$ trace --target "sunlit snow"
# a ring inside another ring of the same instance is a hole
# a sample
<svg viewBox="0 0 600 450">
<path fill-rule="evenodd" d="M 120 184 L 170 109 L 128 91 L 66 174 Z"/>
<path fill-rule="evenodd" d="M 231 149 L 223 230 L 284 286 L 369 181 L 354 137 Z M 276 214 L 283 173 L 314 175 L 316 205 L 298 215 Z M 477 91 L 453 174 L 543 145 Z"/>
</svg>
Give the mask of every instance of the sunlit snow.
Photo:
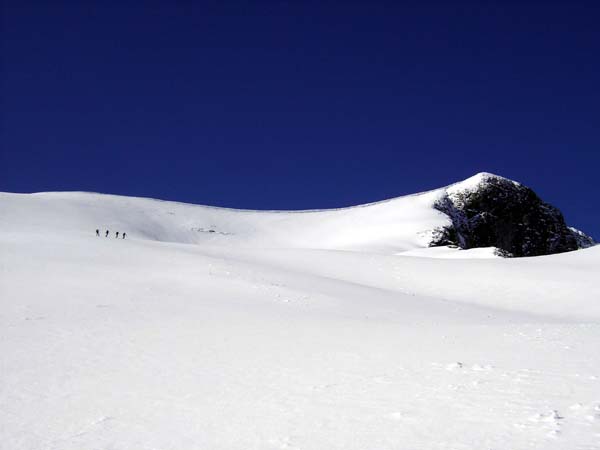
<svg viewBox="0 0 600 450">
<path fill-rule="evenodd" d="M 591 450 L 600 448 L 600 247 L 545 257 L 506 259 L 494 257 L 492 249 L 426 249 L 432 228 L 448 224 L 448 218 L 431 207 L 443 189 L 359 207 L 322 211 L 288 212 L 240 211 L 137 198 L 78 193 L 0 194 L 0 448 L 8 450 L 92 450 L 407 449 L 500 450 L 523 449 Z"/>
</svg>

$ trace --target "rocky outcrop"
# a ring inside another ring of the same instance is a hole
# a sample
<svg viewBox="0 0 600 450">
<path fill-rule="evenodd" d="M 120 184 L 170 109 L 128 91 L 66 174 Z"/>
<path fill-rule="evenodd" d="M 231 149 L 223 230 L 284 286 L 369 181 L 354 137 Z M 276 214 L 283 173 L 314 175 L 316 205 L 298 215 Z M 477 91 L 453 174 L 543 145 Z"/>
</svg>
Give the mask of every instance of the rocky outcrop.
<svg viewBox="0 0 600 450">
<path fill-rule="evenodd" d="M 588 248 L 593 246 L 596 245 L 596 244 L 592 238 L 579 230 L 575 228 L 571 227 L 568 227 L 571 231 L 577 242 L 578 248 Z"/>
<path fill-rule="evenodd" d="M 446 193 L 434 204 L 435 208 L 449 216 L 451 225 L 434 231 L 431 246 L 456 245 L 464 249 L 479 247 L 496 247 L 502 256 L 535 256 L 566 252 L 594 245 L 594 241 L 583 233 L 567 226 L 561 212 L 556 208 L 544 202 L 529 188 L 511 180 L 491 174 L 482 173 L 446 189 Z"/>
</svg>

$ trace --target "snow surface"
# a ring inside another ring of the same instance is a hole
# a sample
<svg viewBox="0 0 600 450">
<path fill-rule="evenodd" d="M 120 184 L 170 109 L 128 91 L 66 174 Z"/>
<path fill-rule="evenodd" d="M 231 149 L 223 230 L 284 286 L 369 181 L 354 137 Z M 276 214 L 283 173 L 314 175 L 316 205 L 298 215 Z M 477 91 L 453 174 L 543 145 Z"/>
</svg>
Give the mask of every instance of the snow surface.
<svg viewBox="0 0 600 450">
<path fill-rule="evenodd" d="M 397 253 L 398 255 L 407 256 L 413 256 L 435 258 L 465 258 L 469 259 L 480 258 L 497 258 L 498 256 L 496 252 L 498 250 L 494 247 L 485 247 L 466 249 L 461 249 L 454 246 L 437 246 L 435 247 L 419 248 L 412 250 Z"/>
<path fill-rule="evenodd" d="M 600 246 L 554 256 L 516 259 L 487 258 L 492 250 L 424 249 L 430 229 L 446 224 L 447 218 L 430 207 L 444 189 L 359 207 L 325 211 L 283 212 L 239 211 L 144 199 L 80 193 L 0 194 L 0 450 L 27 450 L 366 449 L 542 449 L 597 450 L 600 446 L 600 313 Z M 95 236 L 95 229 L 127 232 L 127 240 Z"/>
</svg>

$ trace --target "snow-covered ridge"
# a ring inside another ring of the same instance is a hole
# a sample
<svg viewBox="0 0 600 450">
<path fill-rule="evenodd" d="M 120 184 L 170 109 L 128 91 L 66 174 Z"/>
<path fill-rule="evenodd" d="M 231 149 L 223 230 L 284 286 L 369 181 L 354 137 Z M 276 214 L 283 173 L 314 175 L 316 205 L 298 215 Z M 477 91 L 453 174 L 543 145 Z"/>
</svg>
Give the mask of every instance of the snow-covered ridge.
<svg viewBox="0 0 600 450">
<path fill-rule="evenodd" d="M 0 222 L 0 231 L 28 230 L 38 232 L 88 234 L 96 229 L 126 232 L 133 239 L 145 239 L 169 242 L 222 245 L 353 250 L 368 250 L 376 252 L 395 253 L 416 248 L 427 247 L 432 229 L 449 223 L 445 216 L 431 207 L 444 190 L 437 190 L 354 207 L 323 210 L 289 211 L 269 211 L 239 210 L 148 199 L 79 192 L 20 194 L 0 194 L 0 207 L 3 212 Z"/>
<path fill-rule="evenodd" d="M 188 204 L 170 201 L 82 192 L 53 192 L 29 194 L 0 193 L 0 231 L 28 231 L 40 233 L 89 235 L 97 229 L 126 232 L 130 238 L 191 244 L 281 248 L 301 248 L 370 251 L 375 253 L 396 254 L 410 251 L 421 256 L 444 256 L 458 251 L 441 252 L 428 250 L 439 230 L 447 230 L 456 226 L 456 215 L 447 208 L 439 208 L 440 203 L 449 198 L 454 206 L 460 206 L 464 198 L 492 184 L 500 184 L 522 187 L 519 183 L 483 171 L 463 181 L 442 188 L 367 204 L 343 208 L 299 211 L 264 211 L 235 209 Z M 490 242 L 476 247 L 493 247 L 496 243 Z M 467 240 L 462 239 L 454 243 L 463 247 Z M 494 255 L 493 249 L 477 255 Z M 583 236 L 577 242 L 586 242 Z"/>
</svg>

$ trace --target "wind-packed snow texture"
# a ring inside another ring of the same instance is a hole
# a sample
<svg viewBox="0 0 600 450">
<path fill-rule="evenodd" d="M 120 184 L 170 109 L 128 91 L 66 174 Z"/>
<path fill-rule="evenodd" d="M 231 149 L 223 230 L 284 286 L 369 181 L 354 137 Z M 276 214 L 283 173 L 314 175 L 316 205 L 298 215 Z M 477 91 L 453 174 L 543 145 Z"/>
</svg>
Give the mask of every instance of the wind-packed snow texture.
<svg viewBox="0 0 600 450">
<path fill-rule="evenodd" d="M 327 211 L 283 212 L 239 211 L 136 198 L 80 193 L 0 194 L 0 449 L 9 450 L 125 450 L 376 449 L 595 450 L 600 449 L 600 247 L 545 257 L 506 259 L 493 257 L 493 249 L 426 248 L 432 229 L 448 224 L 448 218 L 431 207 L 444 189 L 358 207 Z M 114 231 L 127 232 L 126 240 L 114 238 Z"/>
</svg>

